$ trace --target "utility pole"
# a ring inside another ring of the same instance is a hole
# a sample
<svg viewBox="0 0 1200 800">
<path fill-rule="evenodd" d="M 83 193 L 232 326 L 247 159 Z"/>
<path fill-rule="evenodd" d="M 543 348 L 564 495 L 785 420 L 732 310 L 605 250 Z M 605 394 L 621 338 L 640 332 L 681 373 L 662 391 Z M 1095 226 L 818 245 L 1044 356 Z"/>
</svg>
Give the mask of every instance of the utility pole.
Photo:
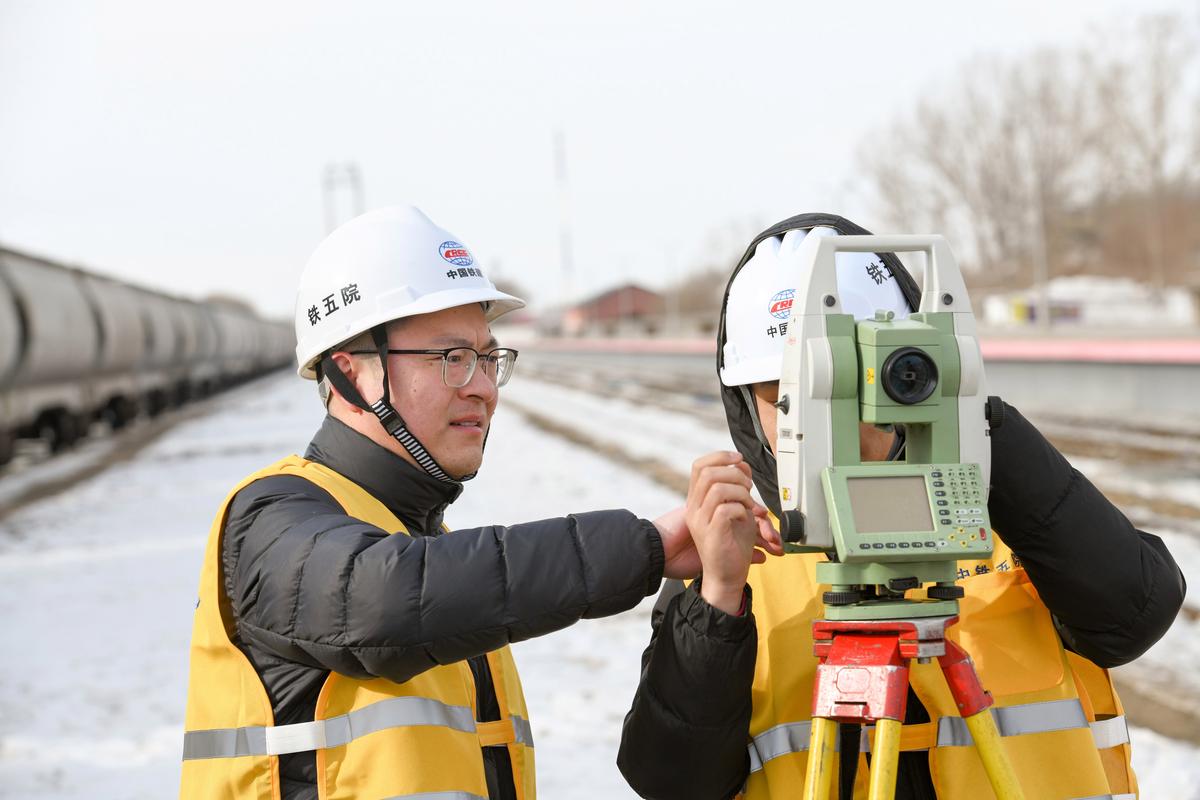
<svg viewBox="0 0 1200 800">
<path fill-rule="evenodd" d="M 348 189 L 353 206 L 353 216 L 359 216 L 366 211 L 365 193 L 361 169 L 356 162 L 331 163 L 326 165 L 323 175 L 322 186 L 325 223 L 327 233 L 332 231 L 338 224 L 337 201 L 337 192 L 342 188 Z"/>
<path fill-rule="evenodd" d="M 1052 323 L 1050 317 L 1051 311 L 1048 292 L 1049 272 L 1049 264 L 1045 212 L 1045 197 L 1039 173 L 1034 182 L 1034 213 L 1033 228 L 1036 238 L 1032 253 L 1034 280 L 1036 296 L 1035 314 L 1037 327 L 1044 331 L 1049 331 Z"/>
<path fill-rule="evenodd" d="M 574 273 L 573 256 L 573 240 L 565 134 L 561 128 L 555 130 L 554 144 L 555 174 L 559 216 L 559 233 L 560 265 L 563 278 L 562 301 L 564 308 L 572 301 Z"/>
<path fill-rule="evenodd" d="M 667 267 L 668 281 L 666 289 L 666 320 L 663 335 L 670 337 L 677 337 L 681 335 L 682 326 L 680 320 L 680 296 L 683 286 L 677 273 L 678 264 L 675 249 L 668 245 L 663 245 L 663 262 Z"/>
</svg>

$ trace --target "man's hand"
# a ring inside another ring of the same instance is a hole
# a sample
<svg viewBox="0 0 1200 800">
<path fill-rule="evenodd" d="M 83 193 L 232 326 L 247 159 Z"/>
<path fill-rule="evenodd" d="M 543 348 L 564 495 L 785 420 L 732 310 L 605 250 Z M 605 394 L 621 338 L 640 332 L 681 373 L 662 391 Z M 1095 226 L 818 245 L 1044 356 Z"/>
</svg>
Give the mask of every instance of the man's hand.
<svg viewBox="0 0 1200 800">
<path fill-rule="evenodd" d="M 692 578 L 702 570 L 705 575 L 700 593 L 710 604 L 730 614 L 738 613 L 750 564 L 765 561 L 765 554 L 758 547 L 779 556 L 783 552 L 779 536 L 767 519 L 767 510 L 753 501 L 750 495 L 751 481 L 749 467 L 737 452 L 710 453 L 693 463 L 686 507 L 667 513 L 654 522 L 662 535 L 666 559 L 664 575 L 673 578 Z"/>
</svg>

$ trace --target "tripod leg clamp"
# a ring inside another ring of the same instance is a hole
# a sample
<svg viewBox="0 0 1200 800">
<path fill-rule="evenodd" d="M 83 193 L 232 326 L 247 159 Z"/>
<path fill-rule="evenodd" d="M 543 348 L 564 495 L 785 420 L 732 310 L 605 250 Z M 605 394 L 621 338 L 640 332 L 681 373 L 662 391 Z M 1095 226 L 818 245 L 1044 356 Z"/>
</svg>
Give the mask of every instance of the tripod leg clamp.
<svg viewBox="0 0 1200 800">
<path fill-rule="evenodd" d="M 965 718 L 970 717 L 994 704 L 991 694 L 983 689 L 972 661 L 968 654 L 948 638 L 945 642 L 946 654 L 939 657 L 939 663 L 961 716 Z"/>
<path fill-rule="evenodd" d="M 830 646 L 821 654 L 814 685 L 813 716 L 848 722 L 873 722 L 880 719 L 904 720 L 909 675 L 908 658 L 901 653 L 902 646 L 898 634 L 842 633 L 834 638 Z"/>
</svg>

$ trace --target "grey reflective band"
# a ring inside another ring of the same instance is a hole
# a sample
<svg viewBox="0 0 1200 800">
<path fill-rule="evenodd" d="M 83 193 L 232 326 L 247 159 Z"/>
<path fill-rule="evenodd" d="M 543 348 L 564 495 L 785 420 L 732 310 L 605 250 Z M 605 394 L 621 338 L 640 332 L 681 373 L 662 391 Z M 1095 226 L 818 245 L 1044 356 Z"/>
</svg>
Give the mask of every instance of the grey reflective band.
<svg viewBox="0 0 1200 800">
<path fill-rule="evenodd" d="M 393 796 L 384 800 L 488 800 L 487 797 L 467 792 L 453 791 L 447 791 L 445 792 L 431 792 Z"/>
<path fill-rule="evenodd" d="M 1098 749 L 1106 749 L 1129 743 L 1130 739 L 1126 718 L 1122 715 L 1103 720 L 1097 720 L 1090 725 L 1095 742 Z"/>
<path fill-rule="evenodd" d="M 1131 793 L 1127 794 L 1111 794 L 1090 796 L 1085 798 L 1078 798 L 1075 800 L 1137 800 L 1137 795 Z"/>
<path fill-rule="evenodd" d="M 1101 720 L 1089 724 L 1078 699 L 1068 699 L 990 709 L 1001 736 L 1016 736 L 1090 727 L 1097 749 L 1105 749 L 1130 742 L 1125 716 Z M 807 751 L 809 744 L 811 722 L 803 721 L 777 725 L 754 737 L 748 746 L 752 774 L 761 770 L 764 763 L 784 755 Z M 972 746 L 974 742 L 962 717 L 943 717 L 938 722 L 936 747 Z M 864 726 L 860 742 L 861 752 L 869 752 L 873 726 Z M 1119 800 L 1126 795 L 1114 795 L 1115 800 Z"/>
<path fill-rule="evenodd" d="M 991 712 L 1001 736 L 1006 737 L 1089 727 L 1081 703 L 1075 699 L 1069 699 L 1004 707 L 992 707 Z M 964 719 L 960 717 L 943 717 L 938 721 L 937 743 L 939 747 L 972 745 L 973 741 Z"/>
<path fill-rule="evenodd" d="M 184 739 L 183 760 L 218 758 L 227 758 L 252 755 L 266 755 L 265 727 L 245 727 L 233 729 L 217 729 L 185 732 Z"/>
<path fill-rule="evenodd" d="M 518 715 L 512 715 L 506 719 L 476 723 L 482 728 L 489 729 L 489 733 L 499 727 L 506 732 L 511 731 L 512 735 L 511 743 L 521 744 L 533 748 L 532 730 L 529 722 Z M 500 747 L 509 745 L 510 740 L 495 742 L 490 742 L 484 746 Z M 486 738 L 492 738 L 489 734 Z"/>
<path fill-rule="evenodd" d="M 377 702 L 343 715 L 324 720 L 280 726 L 253 726 L 238 728 L 189 731 L 185 733 L 183 759 L 232 758 L 246 756 L 269 756 L 342 746 L 357 738 L 390 728 L 413 726 L 439 726 L 470 733 L 477 731 L 471 708 L 449 705 L 432 699 L 420 697 L 397 697 Z"/>
<path fill-rule="evenodd" d="M 778 757 L 791 753 L 807 751 L 810 741 L 811 725 L 810 720 L 777 725 L 754 737 L 748 747 L 750 759 L 750 773 L 760 771 L 764 763 Z"/>
<path fill-rule="evenodd" d="M 517 743 L 530 747 L 534 746 L 531 726 L 528 720 L 513 714 L 511 718 Z"/>
</svg>

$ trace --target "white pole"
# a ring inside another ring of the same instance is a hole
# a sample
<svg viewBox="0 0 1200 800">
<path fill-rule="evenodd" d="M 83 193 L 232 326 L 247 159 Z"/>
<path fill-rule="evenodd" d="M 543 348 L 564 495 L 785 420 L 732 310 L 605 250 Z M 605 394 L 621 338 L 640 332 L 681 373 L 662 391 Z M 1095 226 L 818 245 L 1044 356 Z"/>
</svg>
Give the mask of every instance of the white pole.
<svg viewBox="0 0 1200 800">
<path fill-rule="evenodd" d="M 565 135 L 560 127 L 554 133 L 554 144 L 555 172 L 559 217 L 559 234 L 560 266 L 563 278 L 562 301 L 564 307 L 572 301 L 574 272 L 573 257 L 573 239 L 571 219 L 570 198 Z"/>
</svg>

